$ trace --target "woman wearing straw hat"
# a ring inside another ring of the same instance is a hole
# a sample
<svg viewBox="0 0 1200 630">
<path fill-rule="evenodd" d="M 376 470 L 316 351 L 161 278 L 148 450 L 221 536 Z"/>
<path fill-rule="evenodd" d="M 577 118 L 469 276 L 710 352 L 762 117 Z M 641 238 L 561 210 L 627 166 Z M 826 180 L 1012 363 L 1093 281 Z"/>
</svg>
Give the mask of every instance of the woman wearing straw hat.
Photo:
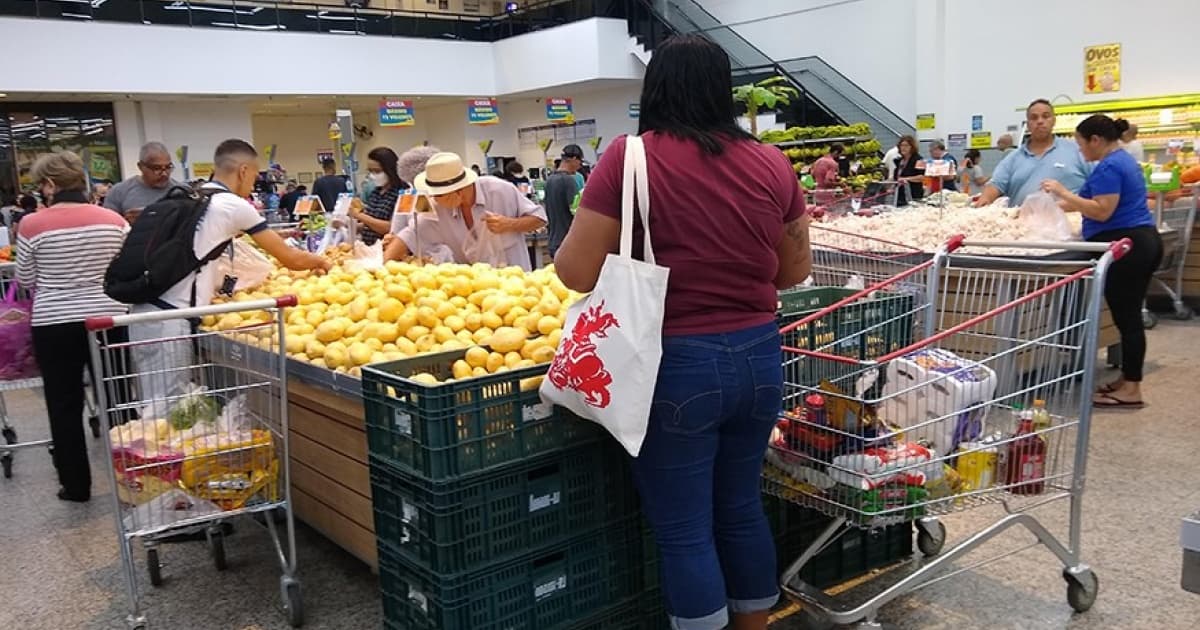
<svg viewBox="0 0 1200 630">
<path fill-rule="evenodd" d="M 461 157 L 453 153 L 439 153 L 429 158 L 424 171 L 415 178 L 414 184 L 418 191 L 434 200 L 436 220 L 421 223 L 419 238 L 422 251 L 432 245 L 445 245 L 453 254 L 456 262 L 465 263 L 483 262 L 497 267 L 517 266 L 530 271 L 531 263 L 524 235 L 542 228 L 547 222 L 545 210 L 523 196 L 511 183 L 495 177 L 478 175 L 464 166 Z M 390 243 L 387 252 L 388 259 L 403 258 L 416 248 L 417 238 L 416 227 L 411 223 L 399 232 L 395 241 Z"/>
</svg>

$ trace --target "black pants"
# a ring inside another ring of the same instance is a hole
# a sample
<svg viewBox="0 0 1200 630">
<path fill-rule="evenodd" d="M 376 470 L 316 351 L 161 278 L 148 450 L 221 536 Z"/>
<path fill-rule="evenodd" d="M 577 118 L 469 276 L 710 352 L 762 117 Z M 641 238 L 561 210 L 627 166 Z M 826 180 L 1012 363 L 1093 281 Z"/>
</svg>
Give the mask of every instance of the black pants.
<svg viewBox="0 0 1200 630">
<path fill-rule="evenodd" d="M 60 483 L 67 492 L 77 496 L 90 494 L 91 480 L 83 421 L 84 401 L 83 370 L 91 367 L 87 333 L 82 322 L 70 322 L 56 325 L 37 326 L 32 329 L 35 355 L 42 373 L 44 395 L 49 417 L 51 437 L 54 444 L 53 457 Z M 124 328 L 110 331 L 106 338 L 110 344 L 127 341 L 127 332 Z M 98 386 L 102 381 L 93 370 L 92 383 Z"/>
<path fill-rule="evenodd" d="M 1162 240 L 1156 228 L 1152 227 L 1131 228 L 1102 232 L 1087 240 L 1095 242 L 1109 242 L 1128 237 L 1133 243 L 1131 251 L 1111 266 L 1108 273 L 1104 291 L 1105 297 L 1115 324 L 1121 335 L 1121 368 L 1123 379 L 1132 382 L 1141 382 L 1143 378 L 1143 368 L 1146 351 L 1146 340 L 1142 315 L 1142 309 L 1152 276 L 1161 263 L 1164 254 Z"/>
</svg>

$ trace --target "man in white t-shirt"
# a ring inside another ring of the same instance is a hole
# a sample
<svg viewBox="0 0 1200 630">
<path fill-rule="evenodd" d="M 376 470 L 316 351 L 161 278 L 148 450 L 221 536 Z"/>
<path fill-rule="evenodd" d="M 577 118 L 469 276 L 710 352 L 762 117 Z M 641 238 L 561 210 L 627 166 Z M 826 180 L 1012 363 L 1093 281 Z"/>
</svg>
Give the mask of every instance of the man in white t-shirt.
<svg viewBox="0 0 1200 630">
<path fill-rule="evenodd" d="M 326 271 L 331 263 L 323 257 L 290 247 L 277 233 L 267 228 L 267 222 L 246 199 L 252 190 L 259 171 L 256 151 L 248 142 L 232 139 L 221 143 L 215 151 L 213 180 L 204 185 L 203 190 L 212 194 L 208 206 L 198 225 L 193 245 L 197 258 L 201 259 L 220 245 L 245 233 L 251 236 L 257 245 L 289 269 Z M 134 347 L 133 357 L 137 367 L 142 400 L 149 402 L 180 394 L 191 379 L 191 347 L 189 341 L 161 343 L 163 339 L 190 335 L 190 324 L 185 318 L 132 325 L 130 329 L 131 341 L 158 341 Z M 132 312 L 150 312 L 167 308 L 184 308 L 209 305 L 225 280 L 217 277 L 217 265 L 205 264 L 196 272 L 169 289 L 153 304 L 134 305 Z"/>
</svg>

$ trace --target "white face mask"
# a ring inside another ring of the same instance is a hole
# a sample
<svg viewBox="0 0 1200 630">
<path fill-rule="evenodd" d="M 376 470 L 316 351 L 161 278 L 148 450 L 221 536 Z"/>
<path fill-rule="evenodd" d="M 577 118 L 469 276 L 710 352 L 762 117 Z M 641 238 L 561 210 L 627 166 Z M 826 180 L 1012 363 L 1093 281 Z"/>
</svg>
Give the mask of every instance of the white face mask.
<svg viewBox="0 0 1200 630">
<path fill-rule="evenodd" d="M 384 186 L 388 184 L 388 179 L 387 174 L 382 172 L 376 173 L 370 173 L 369 176 L 373 184 L 380 187 Z"/>
</svg>

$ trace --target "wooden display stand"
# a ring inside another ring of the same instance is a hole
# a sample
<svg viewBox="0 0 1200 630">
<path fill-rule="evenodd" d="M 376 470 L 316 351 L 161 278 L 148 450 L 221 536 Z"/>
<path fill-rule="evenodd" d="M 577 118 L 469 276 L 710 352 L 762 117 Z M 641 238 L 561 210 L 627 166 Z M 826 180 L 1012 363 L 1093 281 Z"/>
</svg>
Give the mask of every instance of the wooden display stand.
<svg viewBox="0 0 1200 630">
<path fill-rule="evenodd" d="M 361 400 L 303 383 L 293 378 L 288 380 L 291 445 L 292 496 L 298 518 L 377 571 L 378 563 L 368 464 L 368 451 Z"/>
</svg>

